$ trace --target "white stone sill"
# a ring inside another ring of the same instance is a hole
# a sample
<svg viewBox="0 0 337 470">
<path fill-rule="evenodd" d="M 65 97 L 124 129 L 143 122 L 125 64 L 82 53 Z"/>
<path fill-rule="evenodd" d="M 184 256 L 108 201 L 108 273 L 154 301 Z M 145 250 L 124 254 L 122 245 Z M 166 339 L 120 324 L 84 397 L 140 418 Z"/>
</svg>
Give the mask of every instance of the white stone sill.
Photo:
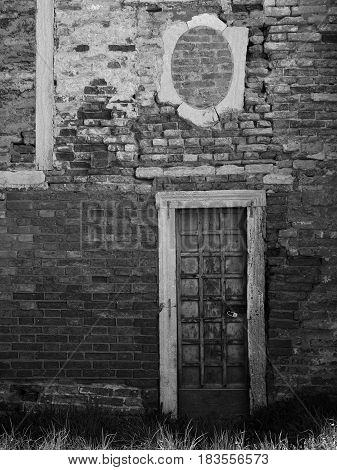
<svg viewBox="0 0 337 470">
<path fill-rule="evenodd" d="M 47 187 L 46 179 L 44 171 L 32 170 L 22 170 L 20 171 L 0 171 L 0 189 L 21 188 L 38 187 L 42 188 Z"/>
</svg>

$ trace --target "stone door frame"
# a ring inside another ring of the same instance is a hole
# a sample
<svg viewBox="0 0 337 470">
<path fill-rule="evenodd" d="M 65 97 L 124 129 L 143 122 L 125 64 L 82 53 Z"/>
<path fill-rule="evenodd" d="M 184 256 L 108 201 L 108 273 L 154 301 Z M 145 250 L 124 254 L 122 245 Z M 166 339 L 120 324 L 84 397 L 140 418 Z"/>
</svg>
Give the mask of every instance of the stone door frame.
<svg viewBox="0 0 337 470">
<path fill-rule="evenodd" d="M 177 368 L 178 364 L 177 345 L 176 269 L 176 209 L 197 208 L 234 207 L 247 207 L 247 324 L 249 373 L 250 377 L 250 411 L 265 405 L 266 401 L 266 349 L 264 307 L 265 289 L 264 250 L 266 191 L 234 190 L 222 190 L 220 191 L 193 191 L 161 192 L 156 194 L 156 204 L 158 211 L 159 243 L 159 301 L 160 305 L 159 324 L 160 382 L 160 404 L 164 413 L 171 413 L 175 418 L 178 413 L 178 391 Z"/>
</svg>

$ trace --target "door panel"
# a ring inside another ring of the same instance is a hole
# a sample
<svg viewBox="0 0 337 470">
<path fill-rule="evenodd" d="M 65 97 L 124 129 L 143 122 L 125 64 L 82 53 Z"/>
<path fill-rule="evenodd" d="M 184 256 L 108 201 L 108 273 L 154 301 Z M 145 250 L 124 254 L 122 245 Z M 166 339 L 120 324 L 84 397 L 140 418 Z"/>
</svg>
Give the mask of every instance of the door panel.
<svg viewBox="0 0 337 470">
<path fill-rule="evenodd" d="M 191 417 L 201 417 L 213 419 L 218 419 L 223 416 L 228 418 L 240 416 L 247 413 L 249 408 L 248 395 L 245 389 L 242 390 L 238 389 L 234 390 L 228 389 L 225 394 L 222 389 L 213 389 L 205 388 L 201 390 L 193 389 L 189 390 L 181 389 L 179 393 L 179 407 L 181 410 L 185 410 L 185 414 Z"/>
<path fill-rule="evenodd" d="M 246 228 L 246 208 L 215 208 L 213 209 L 182 209 L 176 211 L 177 221 L 177 299 L 178 321 L 178 406 L 180 415 L 192 417 L 201 416 L 232 417 L 245 414 L 249 411 L 246 300 L 247 266 L 246 245 L 247 241 Z M 233 310 L 238 316 L 232 315 Z"/>
</svg>

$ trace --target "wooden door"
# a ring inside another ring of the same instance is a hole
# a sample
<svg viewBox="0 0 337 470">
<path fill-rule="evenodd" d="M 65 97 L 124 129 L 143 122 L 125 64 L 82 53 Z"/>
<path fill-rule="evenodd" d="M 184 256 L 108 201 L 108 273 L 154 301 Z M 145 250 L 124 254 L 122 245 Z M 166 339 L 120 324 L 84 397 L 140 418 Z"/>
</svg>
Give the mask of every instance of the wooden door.
<svg viewBox="0 0 337 470">
<path fill-rule="evenodd" d="M 191 417 L 204 416 L 212 418 L 226 417 L 230 418 L 247 414 L 249 410 L 246 295 L 247 271 L 247 259 L 246 208 L 238 208 L 190 209 L 181 209 L 176 211 L 177 219 L 176 229 L 177 247 L 177 300 L 178 322 L 178 406 L 179 414 Z"/>
</svg>

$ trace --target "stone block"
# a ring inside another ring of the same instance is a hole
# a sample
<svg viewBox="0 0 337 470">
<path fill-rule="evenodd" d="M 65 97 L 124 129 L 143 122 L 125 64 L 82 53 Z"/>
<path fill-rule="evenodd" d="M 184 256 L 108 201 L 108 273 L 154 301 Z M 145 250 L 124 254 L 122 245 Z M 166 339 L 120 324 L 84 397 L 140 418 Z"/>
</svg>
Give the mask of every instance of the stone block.
<svg viewBox="0 0 337 470">
<path fill-rule="evenodd" d="M 30 187 L 28 186 L 42 185 L 45 181 L 45 175 L 43 171 L 23 170 L 22 171 L 12 172 L 8 171 L 4 171 L 0 172 L 0 187 L 4 188 L 8 187 L 8 188 L 12 187 L 23 186 Z"/>
<path fill-rule="evenodd" d="M 198 161 L 198 155 L 196 154 L 184 154 L 183 159 L 184 162 L 194 162 Z"/>
<path fill-rule="evenodd" d="M 136 178 L 143 179 L 151 179 L 162 176 L 163 174 L 163 169 L 158 167 L 138 167 L 136 170 Z"/>
<path fill-rule="evenodd" d="M 269 104 L 264 104 L 266 105 L 258 105 L 255 107 L 255 111 L 258 113 L 265 113 L 269 112 L 271 108 Z"/>
<path fill-rule="evenodd" d="M 272 173 L 274 168 L 274 165 L 270 164 L 248 164 L 250 165 L 246 165 L 245 168 L 246 172 L 251 174 L 256 173 L 263 173 L 267 174 L 268 173 Z"/>
<path fill-rule="evenodd" d="M 248 136 L 269 135 L 267 136 L 273 135 L 273 129 L 271 128 L 257 128 L 253 129 L 244 129 L 242 132 L 243 135 Z"/>
<path fill-rule="evenodd" d="M 279 233 L 279 237 L 282 238 L 295 238 L 298 236 L 298 232 L 297 230 L 293 228 L 289 228 L 289 229 L 280 230 Z"/>
<path fill-rule="evenodd" d="M 289 41 L 309 42 L 319 42 L 321 39 L 321 34 L 316 32 L 304 32 L 302 33 L 288 33 L 288 37 Z"/>
<path fill-rule="evenodd" d="M 152 144 L 153 142 L 153 146 L 164 146 L 164 147 L 168 145 L 168 143 L 167 139 L 155 138 L 157 139 L 153 139 Z"/>
<path fill-rule="evenodd" d="M 276 0 L 276 6 L 279 7 L 293 6 L 297 6 L 299 4 L 299 0 Z"/>
<path fill-rule="evenodd" d="M 175 138 L 173 139 L 169 139 L 168 142 L 169 147 L 184 147 L 184 140 L 180 138 Z"/>
<path fill-rule="evenodd" d="M 276 26 L 271 26 L 269 29 L 269 33 L 273 34 L 274 33 L 282 33 L 293 32 L 297 32 L 299 28 L 297 25 L 274 25 Z"/>
<path fill-rule="evenodd" d="M 243 166 L 231 165 L 224 165 L 220 167 L 217 167 L 216 170 L 216 175 L 224 175 L 241 174 L 245 173 L 245 169 Z"/>
<path fill-rule="evenodd" d="M 291 12 L 290 8 L 288 7 L 266 7 L 265 10 L 265 14 L 266 16 L 277 17 L 281 17 L 290 16 Z"/>
<path fill-rule="evenodd" d="M 287 143 L 283 144 L 282 148 L 285 153 L 292 153 L 300 150 L 301 149 L 301 145 L 299 142 L 295 141 L 288 141 Z"/>
<path fill-rule="evenodd" d="M 315 102 L 337 102 L 337 93 L 313 93 L 310 95 L 312 100 Z"/>
<path fill-rule="evenodd" d="M 270 121 L 262 120 L 258 122 L 258 127 L 264 128 L 267 127 L 271 127 L 271 125 L 272 125 Z"/>
<path fill-rule="evenodd" d="M 323 152 L 319 152 L 321 153 L 314 154 L 310 154 L 310 159 L 319 160 L 324 160 L 325 158 L 325 153 Z"/>
<path fill-rule="evenodd" d="M 264 184 L 273 185 L 289 185 L 293 184 L 294 178 L 293 176 L 289 175 L 285 175 L 273 173 L 274 174 L 265 175 L 263 178 L 263 182 Z"/>
<path fill-rule="evenodd" d="M 295 6 L 291 7 L 292 15 L 293 16 L 299 16 L 304 15 L 313 14 L 317 13 L 318 14 L 322 13 L 322 10 L 326 10 L 326 6 L 324 5 L 317 4 L 313 5 L 307 5 Z"/>
<path fill-rule="evenodd" d="M 164 169 L 164 176 L 171 177 L 179 177 L 200 176 L 210 176 L 215 174 L 215 170 L 214 167 L 206 166 L 198 166 L 194 167 L 173 167 Z"/>
<path fill-rule="evenodd" d="M 268 37 L 268 41 L 280 42 L 288 40 L 287 39 L 287 34 L 285 33 L 277 33 L 275 34 L 270 34 Z"/>
<path fill-rule="evenodd" d="M 230 158 L 230 154 L 228 153 L 215 153 L 217 154 L 213 154 L 214 160 L 217 161 L 228 161 Z"/>
<path fill-rule="evenodd" d="M 253 121 L 242 121 L 240 124 L 240 128 L 243 129 L 247 129 L 256 127 L 255 126 Z"/>
<path fill-rule="evenodd" d="M 260 119 L 260 115 L 257 113 L 240 113 L 239 116 L 239 120 L 242 121 L 257 121 Z"/>
<path fill-rule="evenodd" d="M 276 5 L 276 0 L 263 0 L 263 4 L 264 8 L 273 7 L 277 6 Z"/>
<path fill-rule="evenodd" d="M 264 46 L 265 53 L 266 52 L 288 51 L 293 49 L 293 45 L 292 45 L 287 42 L 266 42 Z"/>
<path fill-rule="evenodd" d="M 316 164 L 316 161 L 310 160 L 294 160 L 293 165 L 294 169 L 306 170 L 310 170 L 315 168 Z"/>
</svg>

